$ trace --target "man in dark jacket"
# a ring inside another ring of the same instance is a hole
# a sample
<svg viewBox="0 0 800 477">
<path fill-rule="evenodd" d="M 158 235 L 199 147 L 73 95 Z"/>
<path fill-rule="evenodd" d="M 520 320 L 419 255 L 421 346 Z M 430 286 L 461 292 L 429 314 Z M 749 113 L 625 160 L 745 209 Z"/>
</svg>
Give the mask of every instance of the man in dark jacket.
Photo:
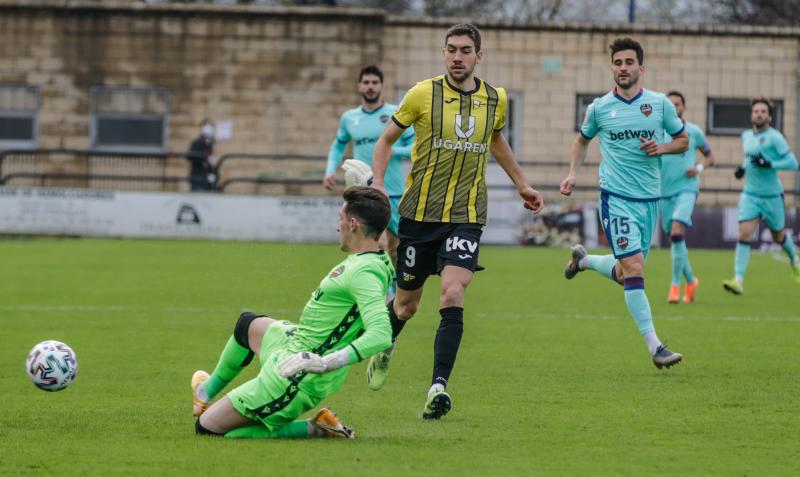
<svg viewBox="0 0 800 477">
<path fill-rule="evenodd" d="M 201 135 L 192 142 L 188 151 L 186 157 L 191 163 L 190 177 L 191 187 L 191 191 L 199 191 L 214 190 L 216 187 L 216 175 L 211 160 L 213 152 L 215 127 L 213 121 L 206 117 L 200 124 L 201 128 Z"/>
</svg>

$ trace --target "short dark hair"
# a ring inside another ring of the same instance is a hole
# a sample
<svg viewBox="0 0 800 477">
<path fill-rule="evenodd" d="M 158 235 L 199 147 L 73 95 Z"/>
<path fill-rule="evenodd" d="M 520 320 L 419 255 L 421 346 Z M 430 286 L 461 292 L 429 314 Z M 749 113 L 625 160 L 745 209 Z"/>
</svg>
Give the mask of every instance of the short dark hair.
<svg viewBox="0 0 800 477">
<path fill-rule="evenodd" d="M 685 98 L 683 94 L 676 90 L 672 90 L 667 93 L 667 96 L 676 96 L 680 98 L 681 99 L 681 103 L 685 106 L 686 102 Z"/>
<path fill-rule="evenodd" d="M 617 38 L 609 47 L 611 51 L 611 57 L 613 62 L 613 56 L 618 52 L 628 50 L 636 51 L 637 59 L 640 65 L 644 65 L 644 51 L 640 43 L 629 37 Z"/>
<path fill-rule="evenodd" d="M 363 78 L 363 76 L 368 75 L 374 75 L 379 78 L 381 83 L 383 83 L 384 76 L 382 71 L 377 65 L 371 64 L 373 65 L 368 65 L 362 68 L 359 73 L 358 79 L 359 83 Z"/>
<path fill-rule="evenodd" d="M 367 236 L 375 239 L 379 238 L 386 228 L 390 220 L 391 212 L 389 201 L 387 196 L 379 190 L 370 187 L 362 186 L 354 186 L 345 190 L 342 196 L 345 202 L 344 213 L 348 216 L 357 218 L 361 222 Z"/>
<path fill-rule="evenodd" d="M 754 98 L 751 102 L 751 110 L 752 112 L 752 107 L 756 105 L 757 104 L 762 103 L 766 105 L 768 109 L 768 112 L 771 118 L 773 115 L 773 106 L 771 102 L 771 101 L 764 97 L 757 97 L 759 98 Z"/>
<path fill-rule="evenodd" d="M 459 24 L 453 26 L 447 31 L 445 39 L 445 47 L 448 39 L 452 36 L 468 36 L 474 43 L 476 52 L 481 52 L 481 35 L 479 30 L 475 25 L 467 23 Z"/>
</svg>

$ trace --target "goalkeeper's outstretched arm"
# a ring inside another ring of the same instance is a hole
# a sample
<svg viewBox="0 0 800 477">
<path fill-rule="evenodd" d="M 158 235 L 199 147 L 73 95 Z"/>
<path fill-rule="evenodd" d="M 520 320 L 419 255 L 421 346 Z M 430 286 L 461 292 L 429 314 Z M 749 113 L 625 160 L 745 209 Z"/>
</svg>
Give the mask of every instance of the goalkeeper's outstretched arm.
<svg viewBox="0 0 800 477">
<path fill-rule="evenodd" d="M 373 187 L 385 192 L 384 178 L 392 152 L 392 146 L 400 137 L 405 130 L 398 126 L 391 120 L 382 134 L 374 146 L 372 159 L 373 181 Z"/>
</svg>

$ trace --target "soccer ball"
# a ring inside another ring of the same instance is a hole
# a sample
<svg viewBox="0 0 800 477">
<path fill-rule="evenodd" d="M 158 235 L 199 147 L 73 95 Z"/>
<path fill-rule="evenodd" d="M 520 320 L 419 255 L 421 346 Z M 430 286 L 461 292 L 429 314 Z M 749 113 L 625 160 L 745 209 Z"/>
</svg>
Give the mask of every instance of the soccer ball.
<svg viewBox="0 0 800 477">
<path fill-rule="evenodd" d="M 59 391 L 67 387 L 75 380 L 78 369 L 78 362 L 75 352 L 67 345 L 61 342 L 53 340 L 47 340 L 37 344 L 31 349 L 26 361 L 26 371 L 33 384 L 44 391 Z"/>
<path fill-rule="evenodd" d="M 372 170 L 370 166 L 363 162 L 353 159 L 346 159 L 342 166 L 345 172 L 345 179 L 346 187 L 361 186 L 370 186 L 372 183 Z"/>
</svg>

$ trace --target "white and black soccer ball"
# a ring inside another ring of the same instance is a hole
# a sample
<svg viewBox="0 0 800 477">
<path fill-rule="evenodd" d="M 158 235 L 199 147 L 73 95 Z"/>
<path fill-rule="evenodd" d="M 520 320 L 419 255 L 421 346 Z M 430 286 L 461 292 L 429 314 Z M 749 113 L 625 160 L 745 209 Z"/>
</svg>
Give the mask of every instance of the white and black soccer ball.
<svg viewBox="0 0 800 477">
<path fill-rule="evenodd" d="M 361 161 L 354 159 L 346 159 L 342 166 L 344 170 L 345 181 L 346 187 L 361 186 L 371 186 L 373 177 L 371 167 L 367 164 Z"/>
<path fill-rule="evenodd" d="M 77 355 L 67 344 L 53 340 L 47 340 L 37 344 L 31 349 L 26 361 L 26 371 L 31 381 L 39 388 L 46 391 L 59 391 L 67 387 L 75 380 L 78 369 Z"/>
</svg>

